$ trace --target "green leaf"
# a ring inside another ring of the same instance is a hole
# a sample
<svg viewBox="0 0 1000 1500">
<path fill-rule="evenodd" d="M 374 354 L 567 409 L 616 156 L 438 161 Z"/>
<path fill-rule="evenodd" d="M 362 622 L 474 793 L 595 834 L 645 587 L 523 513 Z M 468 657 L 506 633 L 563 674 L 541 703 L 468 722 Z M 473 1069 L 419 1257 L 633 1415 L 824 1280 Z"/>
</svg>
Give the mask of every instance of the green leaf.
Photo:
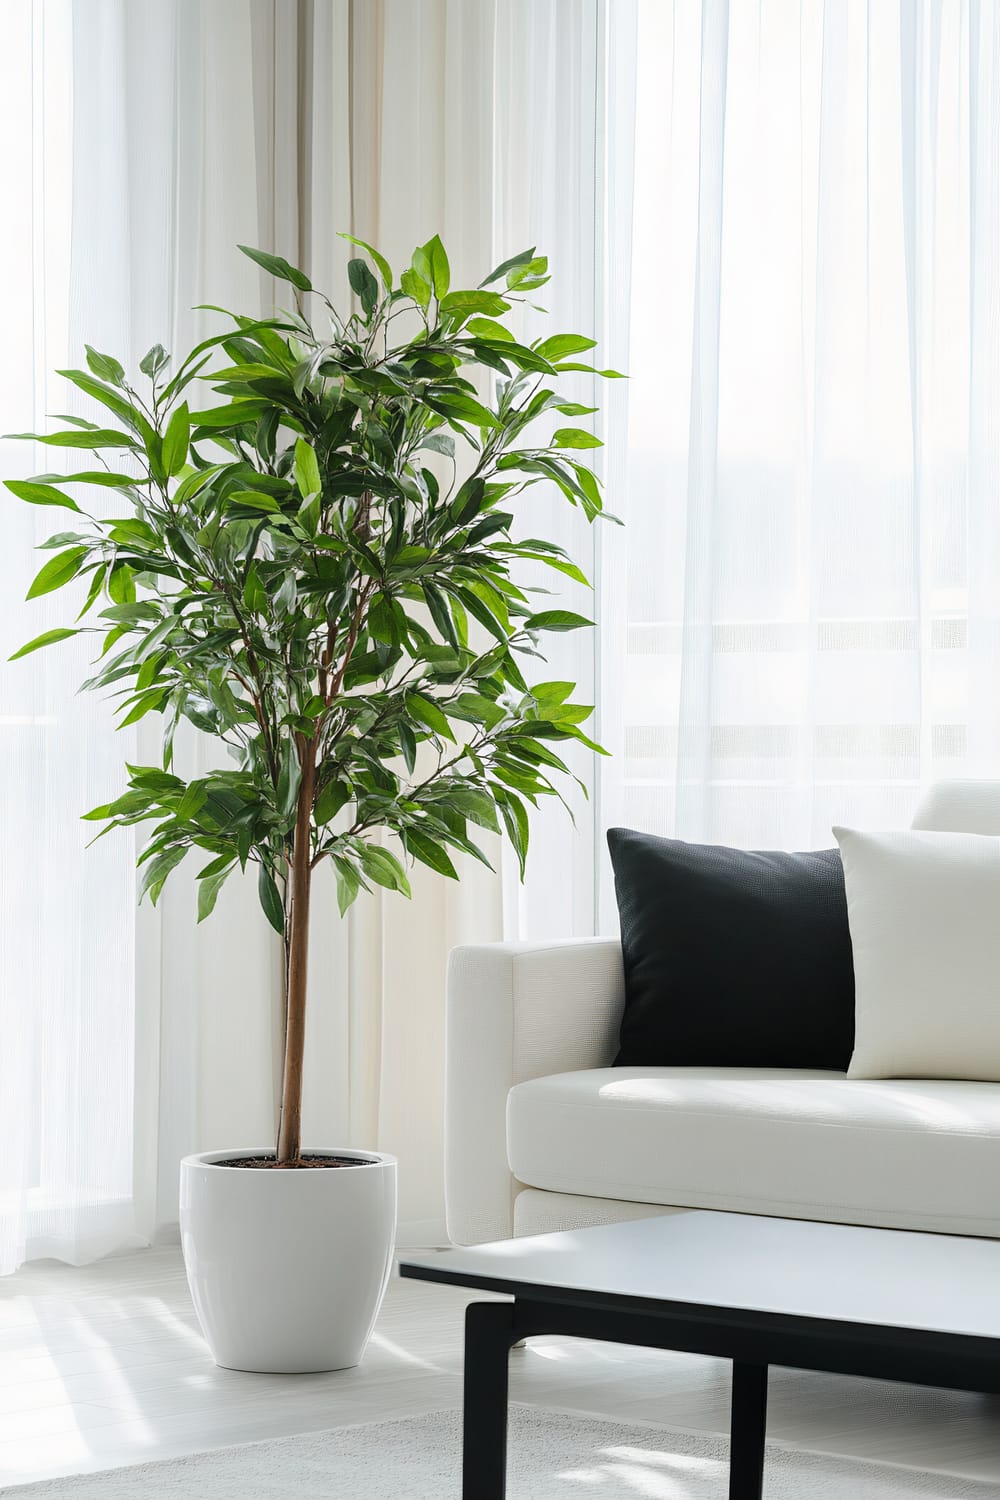
<svg viewBox="0 0 1000 1500">
<path fill-rule="evenodd" d="M 438 587 L 428 580 L 424 580 L 421 585 L 425 601 L 434 623 L 439 632 L 450 645 L 457 648 L 459 644 L 452 617 L 446 599 Z"/>
<path fill-rule="evenodd" d="M 89 811 L 81 816 L 81 820 L 88 821 L 104 821 L 113 815 L 113 804 L 103 804 Z"/>
<path fill-rule="evenodd" d="M 382 887 L 400 892 L 407 897 L 411 897 L 411 889 L 405 871 L 399 861 L 388 851 L 378 845 L 365 843 L 360 849 L 360 858 L 363 871 L 370 878 Z"/>
<path fill-rule="evenodd" d="M 464 606 L 499 642 L 506 643 L 508 637 L 508 633 L 504 625 L 495 615 L 488 605 L 468 588 L 458 588 L 456 591 Z"/>
<path fill-rule="evenodd" d="M 333 862 L 337 886 L 338 906 L 341 917 L 343 917 L 361 890 L 361 880 L 355 868 L 344 857 L 333 855 Z"/>
<path fill-rule="evenodd" d="M 495 833 L 499 833 L 499 826 L 495 804 L 489 794 L 476 788 L 460 788 L 449 788 L 448 805 L 469 819 Z"/>
<path fill-rule="evenodd" d="M 136 600 L 136 593 L 133 570 L 125 562 L 119 562 L 114 566 L 108 579 L 108 595 L 117 604 L 134 604 Z"/>
<path fill-rule="evenodd" d="M 217 875 L 227 868 L 231 869 L 236 864 L 231 853 L 225 852 L 214 859 L 201 870 L 197 874 L 196 878 L 200 881 Z"/>
<path fill-rule="evenodd" d="M 622 379 L 627 378 L 623 373 L 613 369 L 597 369 L 593 366 L 585 363 L 569 361 L 560 361 L 555 368 L 561 372 L 579 372 L 597 375 L 607 379 Z"/>
<path fill-rule="evenodd" d="M 571 611 L 559 610 L 551 610 L 532 615 L 523 622 L 523 628 L 530 630 L 543 630 L 559 632 L 566 632 L 585 627 L 592 627 L 595 622 Z"/>
<path fill-rule="evenodd" d="M 283 903 L 277 886 L 270 872 L 265 865 L 261 864 L 258 873 L 258 893 L 260 904 L 270 924 L 280 935 L 284 936 L 285 922 Z"/>
<path fill-rule="evenodd" d="M 317 825 L 322 826 L 328 824 L 345 805 L 351 800 L 353 793 L 349 783 L 334 780 L 327 783 L 320 792 L 316 800 L 314 811 L 314 818 Z"/>
<path fill-rule="evenodd" d="M 406 709 L 410 715 L 434 734 L 454 742 L 454 735 L 446 717 L 437 704 L 420 694 L 412 691 L 406 695 Z"/>
<path fill-rule="evenodd" d="M 98 431 L 98 424 L 78 416 L 69 414 L 60 413 L 56 414 L 52 414 L 54 420 L 61 420 L 69 423 L 74 427 L 85 430 L 94 431 Z M 20 436 L 29 437 L 35 437 L 35 434 L 23 434 Z"/>
<path fill-rule="evenodd" d="M 145 869 L 140 891 L 140 899 L 148 893 L 154 907 L 167 878 L 172 871 L 183 859 L 187 852 L 187 845 L 171 847 L 151 860 Z"/>
<path fill-rule="evenodd" d="M 449 433 L 433 433 L 421 442 L 420 447 L 427 450 L 436 451 L 451 459 L 455 458 L 455 440 Z"/>
<path fill-rule="evenodd" d="M 108 653 L 127 632 L 127 627 L 123 625 L 119 625 L 108 631 L 105 637 L 100 654 L 101 658 L 105 657 Z M 90 686 L 93 684 L 89 683 L 86 685 Z"/>
<path fill-rule="evenodd" d="M 161 654 L 157 653 L 146 658 L 135 677 L 135 691 L 142 691 L 151 687 L 159 678 L 161 666 L 165 657 Z"/>
<path fill-rule="evenodd" d="M 303 502 L 300 508 L 298 518 L 300 524 L 310 537 L 315 537 L 319 528 L 321 517 L 321 498 L 318 493 L 310 500 Z"/>
<path fill-rule="evenodd" d="M 45 632 L 20 648 L 9 657 L 10 662 L 16 660 L 46 646 L 76 635 L 79 631 L 69 628 L 56 628 Z"/>
<path fill-rule="evenodd" d="M 498 294 L 476 290 L 471 291 L 457 291 L 444 297 L 441 303 L 441 312 L 446 313 L 459 314 L 480 313 L 492 318 L 502 314 L 510 310 L 511 304 Z M 494 325 L 489 324 L 486 337 L 493 338 L 497 336 Z M 495 325 L 500 327 L 500 338 L 512 336 L 499 325 Z M 478 324 L 485 320 L 476 319 Z M 470 323 L 470 331 L 474 331 Z"/>
<path fill-rule="evenodd" d="M 589 749 L 594 752 L 603 756 L 609 756 L 610 752 L 604 747 L 589 737 L 581 730 L 575 727 L 570 727 L 568 730 L 569 737 L 577 740 L 582 743 Z"/>
<path fill-rule="evenodd" d="M 402 836 L 404 844 L 410 855 L 436 872 L 454 879 L 458 878 L 457 872 L 446 850 L 424 833 L 412 827 L 404 830 Z"/>
<path fill-rule="evenodd" d="M 301 782 L 301 767 L 294 743 L 290 742 L 285 746 L 285 753 L 281 766 L 277 789 L 277 804 L 279 812 L 286 817 L 290 817 L 296 808 L 299 789 Z"/>
<path fill-rule="evenodd" d="M 180 405 L 172 414 L 164 435 L 162 450 L 162 463 L 168 477 L 174 477 L 180 472 L 187 460 L 190 432 L 190 413 L 186 402 Z"/>
<path fill-rule="evenodd" d="M 514 336 L 505 326 L 488 318 L 477 317 L 469 320 L 466 330 L 478 338 L 494 342 L 514 342 Z"/>
<path fill-rule="evenodd" d="M 425 280 L 416 270 L 410 268 L 403 272 L 400 281 L 401 290 L 419 306 L 424 312 L 429 307 L 432 288 L 429 281 Z"/>
<path fill-rule="evenodd" d="M 139 368 L 141 372 L 151 378 L 155 377 L 169 361 L 169 356 L 161 344 L 153 345 L 140 362 Z"/>
<path fill-rule="evenodd" d="M 368 243 L 356 237 L 344 232 L 338 232 L 340 237 L 366 251 L 377 268 L 387 291 L 392 291 L 393 275 L 390 265 L 384 257 Z"/>
<path fill-rule="evenodd" d="M 176 816 L 179 822 L 188 822 L 193 820 L 205 804 L 208 796 L 208 786 L 206 780 L 197 780 L 190 783 L 186 789 L 176 809 Z"/>
<path fill-rule="evenodd" d="M 464 392 L 449 390 L 445 391 L 434 390 L 433 395 L 429 392 L 423 397 L 427 406 L 451 419 L 464 422 L 470 421 L 481 427 L 498 428 L 500 424 L 496 415 L 473 397 Z"/>
<path fill-rule="evenodd" d="M 30 481 L 7 480 L 3 483 L 15 496 L 31 504 L 58 506 L 80 513 L 80 507 L 68 496 L 49 484 Z"/>
<path fill-rule="evenodd" d="M 130 489 L 143 486 L 149 483 L 147 476 L 138 477 L 102 469 L 67 473 L 34 475 L 32 481 L 63 484 L 81 483 L 121 489 Z"/>
<path fill-rule="evenodd" d="M 422 248 L 430 267 L 431 281 L 435 295 L 439 300 L 444 299 L 448 293 L 450 280 L 450 269 L 447 255 L 439 236 L 435 234 Z"/>
<path fill-rule="evenodd" d="M 532 558 L 572 579 L 588 588 L 592 586 L 584 573 L 576 565 L 557 557 L 541 554 L 532 554 L 529 550 L 518 549 L 519 556 Z"/>
<path fill-rule="evenodd" d="M 121 729 L 127 727 L 145 717 L 148 713 L 159 710 L 162 706 L 167 696 L 167 690 L 161 688 L 142 695 L 129 712 L 119 723 L 117 727 Z"/>
<path fill-rule="evenodd" d="M 602 441 L 593 434 L 578 428 L 563 428 L 556 431 L 553 435 L 553 441 L 556 446 L 561 448 L 582 449 L 595 448 L 603 446 Z"/>
<path fill-rule="evenodd" d="M 159 539 L 153 529 L 141 521 L 127 518 L 109 523 L 111 528 L 108 534 L 112 540 L 120 544 L 124 543 L 143 549 L 150 548 L 156 550 Z"/>
<path fill-rule="evenodd" d="M 230 494 L 228 503 L 233 506 L 239 506 L 256 510 L 267 513 L 280 513 L 281 507 L 272 496 L 255 491 L 241 490 Z"/>
<path fill-rule="evenodd" d="M 547 717 L 570 697 L 576 686 L 573 682 L 565 681 L 549 681 L 534 685 L 529 689 L 531 697 L 535 700 L 542 717 Z"/>
<path fill-rule="evenodd" d="M 70 369 L 64 369 L 57 372 L 87 394 L 107 408 L 128 426 L 140 432 L 145 440 L 152 431 L 149 423 L 139 410 L 123 395 L 101 381 L 84 372 Z"/>
<path fill-rule="evenodd" d="M 581 462 L 570 461 L 578 482 L 591 508 L 595 511 L 599 512 L 603 511 L 603 502 L 598 481 L 596 475 Z"/>
<path fill-rule="evenodd" d="M 485 495 L 485 481 L 479 477 L 474 477 L 465 481 L 458 491 L 449 508 L 452 519 L 459 524 L 464 524 L 479 513 L 483 506 Z"/>
<path fill-rule="evenodd" d="M 53 550 L 77 543 L 89 543 L 92 539 L 85 533 L 65 531 L 52 534 L 45 541 L 38 543 L 38 550 Z"/>
<path fill-rule="evenodd" d="M 304 499 L 308 500 L 321 493 L 322 485 L 318 461 L 314 449 L 305 438 L 300 437 L 296 440 L 294 467 L 295 480 Z"/>
<path fill-rule="evenodd" d="M 522 267 L 530 263 L 535 257 L 535 246 L 527 251 L 523 251 L 503 262 L 490 273 L 479 285 L 485 287 L 507 275 L 509 271 Z"/>
<path fill-rule="evenodd" d="M 529 842 L 529 823 L 526 809 L 514 792 L 504 787 L 494 786 L 494 795 L 508 836 L 518 858 L 521 879 L 523 880 L 526 866 L 526 859 Z"/>
<path fill-rule="evenodd" d="M 236 861 L 231 861 L 223 871 L 213 875 L 203 876 L 199 879 L 198 892 L 197 917 L 198 924 L 203 921 L 213 912 L 220 890 L 236 866 Z"/>
<path fill-rule="evenodd" d="M 89 550 L 86 546 L 75 546 L 52 557 L 40 570 L 33 581 L 26 596 L 27 599 L 35 598 L 62 587 L 77 575 Z"/>
<path fill-rule="evenodd" d="M 85 345 L 86 362 L 90 370 L 98 377 L 115 385 L 122 385 L 124 381 L 124 370 L 119 361 L 110 356 L 102 354 L 89 345 Z"/>
<path fill-rule="evenodd" d="M 389 645 L 394 648 L 398 646 L 401 638 L 400 625 L 396 607 L 391 600 L 380 592 L 373 597 L 369 605 L 368 618 L 369 633 L 373 639 Z"/>
<path fill-rule="evenodd" d="M 404 721 L 400 720 L 397 726 L 397 732 L 399 740 L 401 753 L 408 773 L 412 776 L 415 766 L 417 749 L 416 740 L 412 730 Z"/>
<path fill-rule="evenodd" d="M 533 345 L 536 352 L 544 358 L 550 361 L 560 360 L 571 354 L 582 352 L 594 347 L 596 343 L 594 339 L 574 334 L 557 334 Z"/>
<path fill-rule="evenodd" d="M 223 428 L 241 426 L 256 421 L 263 411 L 268 409 L 269 402 L 262 400 L 248 398 L 235 401 L 222 406 L 189 413 L 191 425 L 206 428 Z"/>
<path fill-rule="evenodd" d="M 312 283 L 306 275 L 283 258 L 245 245 L 238 245 L 240 250 L 263 269 L 277 278 L 288 282 L 301 291 L 312 291 Z"/>
<path fill-rule="evenodd" d="M 111 606 L 102 612 L 102 618 L 127 623 L 138 623 L 146 621 L 156 621 L 160 619 L 160 612 L 156 605 L 149 601 L 143 601 Z"/>
<path fill-rule="evenodd" d="M 508 288 L 516 291 L 534 289 L 546 284 L 550 279 L 547 273 L 548 267 L 548 258 L 543 256 L 533 258 L 524 265 L 513 268 L 507 273 L 506 282 Z"/>
<path fill-rule="evenodd" d="M 462 693 L 449 707 L 449 715 L 476 724 L 485 724 L 492 729 L 507 716 L 506 709 L 479 693 Z"/>
<path fill-rule="evenodd" d="M 365 261 L 357 257 L 348 262 L 348 278 L 352 289 L 359 298 L 365 317 L 369 319 L 378 301 L 378 285 L 376 280 Z"/>
<path fill-rule="evenodd" d="M 6 437 L 13 440 L 26 440 L 53 446 L 98 450 L 104 448 L 138 448 L 140 445 L 137 439 L 131 435 L 117 430 L 88 427 L 82 430 L 67 430 L 45 435 L 26 433 L 7 434 Z"/>
</svg>

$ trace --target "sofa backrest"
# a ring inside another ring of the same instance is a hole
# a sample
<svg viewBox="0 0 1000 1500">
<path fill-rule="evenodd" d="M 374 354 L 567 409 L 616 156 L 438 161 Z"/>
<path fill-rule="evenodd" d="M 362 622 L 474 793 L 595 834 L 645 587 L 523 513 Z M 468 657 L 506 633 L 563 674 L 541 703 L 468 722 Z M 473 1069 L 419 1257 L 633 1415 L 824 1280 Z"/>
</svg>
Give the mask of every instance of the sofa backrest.
<svg viewBox="0 0 1000 1500">
<path fill-rule="evenodd" d="M 1000 781 L 988 780 L 955 780 L 936 783 L 922 796 L 911 826 L 918 830 L 949 832 L 964 832 L 1000 836 Z"/>
</svg>

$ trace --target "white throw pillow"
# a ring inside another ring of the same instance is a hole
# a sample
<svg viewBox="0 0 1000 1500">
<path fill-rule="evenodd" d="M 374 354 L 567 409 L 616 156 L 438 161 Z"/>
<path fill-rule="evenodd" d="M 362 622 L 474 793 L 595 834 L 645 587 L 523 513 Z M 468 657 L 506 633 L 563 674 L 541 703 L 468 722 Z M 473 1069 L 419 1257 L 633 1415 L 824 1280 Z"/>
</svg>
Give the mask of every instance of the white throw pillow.
<svg viewBox="0 0 1000 1500">
<path fill-rule="evenodd" d="M 914 1077 L 1000 1081 L 1000 838 L 973 834 L 911 831 L 875 834 L 834 827 L 843 860 L 856 983 L 856 1036 L 849 1078 Z"/>
</svg>

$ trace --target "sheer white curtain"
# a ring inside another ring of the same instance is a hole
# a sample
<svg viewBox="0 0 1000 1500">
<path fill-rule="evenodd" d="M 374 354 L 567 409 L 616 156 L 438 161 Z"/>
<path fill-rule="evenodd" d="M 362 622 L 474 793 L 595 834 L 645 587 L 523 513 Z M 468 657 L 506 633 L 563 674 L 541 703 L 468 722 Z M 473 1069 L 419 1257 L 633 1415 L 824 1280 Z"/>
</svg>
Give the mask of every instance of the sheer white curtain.
<svg viewBox="0 0 1000 1500">
<path fill-rule="evenodd" d="M 64 650 L 5 665 L 0 673 L 0 913 L 0 1272 L 31 1256 L 55 1255 L 75 1261 L 136 1239 L 132 1146 L 134 1021 L 132 848 L 128 839 L 84 850 L 91 830 L 79 815 L 102 800 L 130 743 L 126 734 L 114 742 L 106 711 L 91 699 L 74 695 L 90 660 L 82 643 L 72 642 Z M 0 22 L 0 179 L 4 187 L 5 229 L 0 241 L 0 280 L 5 289 L 5 347 L 0 369 L 0 426 L 7 432 L 45 429 L 49 412 L 80 410 L 52 371 L 77 355 L 69 323 L 72 103 L 68 4 L 11 0 Z M 0 555 L 0 660 L 41 631 L 66 620 L 67 602 L 23 604 L 26 588 L 44 558 L 33 547 L 68 519 L 66 512 L 28 508 L 4 492 L 4 546 Z M 64 467 L 59 450 L 0 440 L 0 473 L 9 478 Z"/>
<path fill-rule="evenodd" d="M 603 577 L 604 638 L 622 641 L 620 690 L 604 700 L 603 736 L 620 753 L 601 776 L 601 818 L 682 837 L 760 847 L 828 845 L 833 820 L 890 826 L 908 820 L 921 783 L 945 774 L 998 774 L 1000 724 L 1000 8 L 992 0 L 914 3 L 639 0 L 636 93 L 609 101 L 608 132 L 634 132 L 627 481 L 616 501 L 629 526 Z M 615 925 L 605 889 L 602 924 Z"/>
<path fill-rule="evenodd" d="M 533 245 L 549 257 L 553 281 L 538 293 L 547 313 L 525 309 L 525 335 L 533 338 L 568 330 L 598 339 L 597 365 L 627 371 L 632 237 L 636 38 L 636 7 L 633 0 L 506 0 L 497 10 L 495 76 L 494 234 L 499 249 Z M 532 814 L 531 850 L 524 884 L 509 865 L 505 869 L 505 936 L 536 939 L 593 934 L 599 919 L 600 876 L 606 864 L 603 759 L 580 747 L 566 758 L 590 794 L 567 793 L 573 816 L 550 800 Z M 557 494 L 534 493 L 526 525 L 560 541 L 594 585 L 592 592 L 574 584 L 559 587 L 560 602 L 597 622 L 596 631 L 578 631 L 547 643 L 548 664 L 537 675 L 574 681 L 581 701 L 596 704 L 595 716 L 584 728 L 617 754 L 623 639 L 619 603 L 623 533 L 608 520 L 590 525 Z M 607 446 L 595 455 L 610 513 L 623 515 L 627 382 L 576 375 L 573 398 L 600 409 L 589 421 Z M 553 588 L 551 573 L 540 568 L 533 584 Z"/>
<path fill-rule="evenodd" d="M 77 691 L 90 659 L 83 640 L 3 668 L 0 704 L 3 733 L 3 838 L 0 844 L 0 1271 L 40 1254 L 78 1261 L 152 1237 L 161 1221 L 173 1219 L 177 1157 L 197 1141 L 203 1058 L 212 1034 L 209 1014 L 227 1031 L 228 1070 L 218 1069 L 212 1087 L 241 1122 L 247 1095 L 270 1095 L 267 1049 L 254 1053 L 254 1037 L 271 1040 L 270 942 L 235 891 L 212 946 L 194 937 L 184 891 L 171 892 L 159 915 L 137 914 L 133 840 L 117 835 L 88 850 L 81 813 L 121 787 L 123 761 L 157 757 L 154 739 L 114 733 L 110 706 Z M 117 353 L 133 367 L 152 342 L 192 341 L 205 323 L 191 305 L 211 297 L 253 307 L 272 291 L 234 245 L 270 241 L 274 231 L 271 99 L 254 52 L 256 13 L 244 0 L 203 6 L 190 0 L 87 0 L 13 0 L 0 17 L 0 98 L 6 225 L 0 263 L 8 293 L 9 328 L 1 379 L 4 430 L 45 430 L 54 411 L 95 415 L 74 401 L 54 369 L 84 364 L 84 341 Z M 3 656 L 47 626 L 65 621 L 73 600 L 21 602 L 40 559 L 32 549 L 66 513 L 34 510 L 8 499 L 4 553 Z M 3 476 L 64 466 L 58 450 L 3 443 Z M 205 752 L 191 743 L 192 763 Z"/>
</svg>

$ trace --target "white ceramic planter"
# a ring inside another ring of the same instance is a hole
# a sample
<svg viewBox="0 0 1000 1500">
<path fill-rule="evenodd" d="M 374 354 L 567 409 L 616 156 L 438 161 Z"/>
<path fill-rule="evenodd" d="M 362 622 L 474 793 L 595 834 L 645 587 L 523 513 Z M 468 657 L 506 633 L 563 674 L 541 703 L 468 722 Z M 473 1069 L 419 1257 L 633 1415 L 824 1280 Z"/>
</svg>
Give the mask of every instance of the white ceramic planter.
<svg viewBox="0 0 1000 1500">
<path fill-rule="evenodd" d="M 302 1373 L 350 1367 L 360 1362 L 385 1290 L 391 1265 L 396 1219 L 396 1160 L 386 1155 L 326 1148 L 304 1153 L 352 1158 L 366 1164 L 357 1167 L 287 1171 L 219 1166 L 220 1161 L 273 1154 L 273 1148 L 187 1156 L 181 1163 L 180 1226 L 188 1282 L 202 1329 L 217 1365 L 258 1372 Z"/>
</svg>

